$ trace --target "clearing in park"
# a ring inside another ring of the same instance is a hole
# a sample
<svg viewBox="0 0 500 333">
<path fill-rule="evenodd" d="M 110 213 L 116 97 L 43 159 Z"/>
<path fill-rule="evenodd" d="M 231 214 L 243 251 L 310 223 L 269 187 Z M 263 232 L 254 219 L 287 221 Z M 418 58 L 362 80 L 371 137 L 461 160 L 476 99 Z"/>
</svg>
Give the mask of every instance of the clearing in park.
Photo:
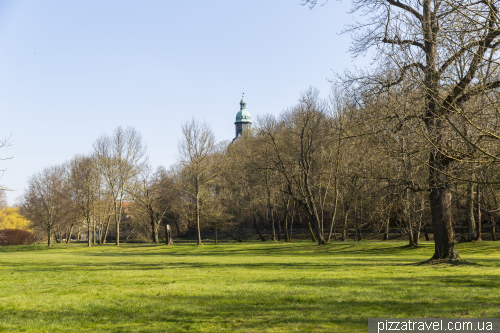
<svg viewBox="0 0 500 333">
<path fill-rule="evenodd" d="M 59 245 L 48 249 L 45 245 L 0 247 L 0 332 L 367 332 L 367 318 L 394 317 L 480 317 L 487 318 L 500 317 L 500 245 L 495 242 L 458 244 L 459 254 L 466 260 L 456 264 L 430 264 L 425 262 L 433 253 L 434 245 L 428 242 L 417 248 L 407 248 L 401 243 L 337 243 L 319 246 L 306 242 L 285 243 L 248 243 L 207 246 L 179 245 L 124 244 L 120 248 L 110 245 L 87 248 L 83 244 Z"/>
</svg>

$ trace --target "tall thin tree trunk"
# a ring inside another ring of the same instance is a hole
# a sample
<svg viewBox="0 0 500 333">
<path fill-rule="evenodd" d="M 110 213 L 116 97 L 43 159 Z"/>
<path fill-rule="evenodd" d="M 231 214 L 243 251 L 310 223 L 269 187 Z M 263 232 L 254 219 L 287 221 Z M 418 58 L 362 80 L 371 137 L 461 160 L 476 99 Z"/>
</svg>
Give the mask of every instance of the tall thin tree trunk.
<svg viewBox="0 0 500 333">
<path fill-rule="evenodd" d="M 93 232 L 93 236 L 92 241 L 93 239 L 93 244 L 96 244 L 96 226 L 95 221 L 96 220 L 92 219 Z"/>
<path fill-rule="evenodd" d="M 109 230 L 110 223 L 111 219 L 111 215 L 108 215 L 107 220 L 106 228 L 103 236 L 103 244 L 107 243 L 106 242 L 106 240 Z"/>
<path fill-rule="evenodd" d="M 348 239 L 347 227 L 348 217 L 349 210 L 348 208 L 345 212 L 344 224 L 342 232 L 342 236 L 341 240 L 343 241 L 347 241 Z"/>
<path fill-rule="evenodd" d="M 337 210 L 338 198 L 338 185 L 337 178 L 335 175 L 334 184 L 335 182 L 334 189 L 335 191 L 334 206 L 331 223 L 329 235 L 327 241 L 328 242 L 330 242 L 332 234 L 332 232 L 334 232 L 335 219 Z"/>
<path fill-rule="evenodd" d="M 281 240 L 281 221 L 282 220 L 278 219 L 278 242 L 282 241 Z"/>
<path fill-rule="evenodd" d="M 289 242 L 288 225 L 288 218 L 289 214 L 288 209 L 288 204 L 287 206 L 286 213 L 284 223 L 284 230 L 285 242 Z"/>
<path fill-rule="evenodd" d="M 72 232 L 74 227 L 72 224 L 70 227 L 69 234 L 67 238 L 66 243 L 70 243 L 70 238 L 71 240 Z"/>
<path fill-rule="evenodd" d="M 102 220 L 101 207 L 99 204 L 98 213 L 98 221 L 99 225 L 98 230 L 98 244 L 102 244 L 102 233 L 103 229 Z M 100 201 L 101 195 L 100 190 L 98 190 L 98 197 Z M 95 209 L 95 205 L 94 203 L 94 207 Z"/>
<path fill-rule="evenodd" d="M 459 188 L 458 183 L 459 182 L 455 183 L 456 202 L 457 212 L 457 223 L 459 227 L 460 233 L 460 241 L 466 241 L 466 239 L 462 225 L 461 207 L 460 203 Z"/>
<path fill-rule="evenodd" d="M 197 229 L 198 242 L 197 245 L 199 246 L 203 245 L 201 239 L 200 220 L 200 212 L 199 195 L 200 194 L 196 193 L 196 211 Z"/>
<path fill-rule="evenodd" d="M 424 204 L 424 200 L 423 196 L 421 196 L 420 213 L 418 220 L 418 227 L 416 231 L 417 235 L 416 236 L 415 242 L 416 246 L 419 246 L 420 244 L 420 239 L 422 224 L 423 218 Z"/>
<path fill-rule="evenodd" d="M 310 220 L 308 220 L 308 224 L 309 232 L 310 232 L 312 241 L 315 242 L 317 241 L 313 231 L 312 226 L 310 222 Z"/>
<path fill-rule="evenodd" d="M 477 205 L 477 212 L 478 220 L 477 225 L 478 223 L 477 236 L 476 241 L 480 242 L 482 241 L 481 234 L 482 225 L 481 206 L 481 188 L 479 182 L 477 185 L 476 199 Z"/>
<path fill-rule="evenodd" d="M 354 240 L 355 242 L 358 241 L 358 223 L 357 206 L 357 198 L 356 201 L 354 209 L 354 233 L 355 231 Z"/>
<path fill-rule="evenodd" d="M 304 177 L 304 186 L 306 190 L 307 195 L 306 200 L 306 210 L 309 216 L 309 220 L 312 220 L 315 225 L 317 235 L 318 239 L 318 245 L 326 244 L 322 231 L 321 227 L 321 223 L 316 205 L 314 201 L 311 189 L 309 185 L 309 174 L 305 172 Z"/>
<path fill-rule="evenodd" d="M 272 207 L 271 209 L 269 205 L 268 208 L 266 212 L 267 220 L 268 224 L 270 224 L 272 228 L 272 235 L 271 239 L 272 241 L 276 241 L 276 236 L 274 219 L 272 211 Z M 269 215 L 271 215 L 271 219 L 270 220 Z"/>
<path fill-rule="evenodd" d="M 122 198 L 120 198 L 120 204 L 118 208 L 115 201 L 115 214 L 116 232 L 116 239 L 115 243 L 118 247 L 120 244 L 120 226 L 121 218 Z"/>
<path fill-rule="evenodd" d="M 466 213 L 467 213 L 468 233 L 468 241 L 474 241 L 475 239 L 475 224 L 473 206 L 473 186 L 472 182 L 468 182 L 467 192 Z"/>
<path fill-rule="evenodd" d="M 490 213 L 490 217 L 492 225 L 492 237 L 493 241 L 497 241 L 496 230 L 496 224 L 493 214 Z"/>
<path fill-rule="evenodd" d="M 316 242 L 316 238 L 312 229 L 312 227 L 309 219 L 308 222 L 308 229 L 310 233 L 312 241 L 315 242 Z M 298 210 L 299 224 L 303 225 L 302 224 L 302 220 L 301 216 L 300 209 Z"/>
<path fill-rule="evenodd" d="M 405 219 L 407 224 L 408 230 L 408 238 L 409 244 L 408 244 L 410 247 L 414 245 L 414 239 L 413 226 L 410 209 L 410 194 L 408 189 L 406 189 L 405 192 L 405 212 L 404 210 L 405 215 Z"/>
<path fill-rule="evenodd" d="M 362 233 L 360 227 L 362 225 L 363 217 L 362 212 L 363 214 L 362 203 L 362 198 L 360 201 L 359 214 L 359 216 L 357 225 L 358 229 L 358 241 L 362 241 L 363 239 Z"/>
<path fill-rule="evenodd" d="M 114 213 L 115 227 L 115 245 L 119 246 L 119 222 L 117 218 L 116 208 Z M 112 238 L 110 235 L 110 240 L 111 242 Z"/>
<path fill-rule="evenodd" d="M 92 243 L 91 227 L 90 218 L 87 218 L 87 228 L 88 236 L 87 243 L 87 247 L 91 247 Z"/>
<path fill-rule="evenodd" d="M 385 230 L 383 238 L 383 241 L 385 241 L 389 240 L 389 231 L 390 217 L 388 216 L 386 220 L 385 226 Z"/>
<path fill-rule="evenodd" d="M 155 222 L 155 238 L 154 242 L 157 244 L 159 244 L 159 230 L 160 222 L 158 221 L 159 222 Z"/>
</svg>

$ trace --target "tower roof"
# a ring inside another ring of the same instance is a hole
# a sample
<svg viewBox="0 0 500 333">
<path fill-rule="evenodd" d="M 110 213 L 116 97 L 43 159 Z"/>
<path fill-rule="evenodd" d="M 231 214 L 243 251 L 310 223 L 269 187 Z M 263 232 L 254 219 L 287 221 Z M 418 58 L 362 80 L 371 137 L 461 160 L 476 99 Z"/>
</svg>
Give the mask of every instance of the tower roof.
<svg viewBox="0 0 500 333">
<path fill-rule="evenodd" d="M 236 122 L 249 123 L 251 124 L 252 123 L 250 114 L 246 109 L 246 102 L 244 98 L 244 93 L 240 102 L 240 110 L 237 114 L 236 117 Z"/>
</svg>

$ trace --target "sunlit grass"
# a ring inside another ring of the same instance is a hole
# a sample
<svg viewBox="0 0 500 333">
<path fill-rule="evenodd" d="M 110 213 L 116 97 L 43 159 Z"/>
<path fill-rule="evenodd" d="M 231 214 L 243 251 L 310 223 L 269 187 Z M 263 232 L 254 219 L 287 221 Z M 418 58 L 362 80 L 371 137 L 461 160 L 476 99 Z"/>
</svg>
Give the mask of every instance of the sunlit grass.
<svg viewBox="0 0 500 333">
<path fill-rule="evenodd" d="M 58 245 L 48 250 L 43 245 L 20 247 L 0 247 L 0 331 L 31 332 L 335 332 L 367 332 L 367 317 L 500 317 L 500 242 L 458 244 L 459 254 L 471 263 L 458 265 L 441 264 L 429 265 L 421 263 L 432 255 L 433 244 L 425 244 L 417 249 L 405 248 L 402 243 L 335 243 L 319 247 L 311 242 L 285 243 L 248 243 L 196 246 L 183 244 L 171 246 L 143 244 L 115 246 L 110 245 L 87 248 L 83 245 Z"/>
</svg>

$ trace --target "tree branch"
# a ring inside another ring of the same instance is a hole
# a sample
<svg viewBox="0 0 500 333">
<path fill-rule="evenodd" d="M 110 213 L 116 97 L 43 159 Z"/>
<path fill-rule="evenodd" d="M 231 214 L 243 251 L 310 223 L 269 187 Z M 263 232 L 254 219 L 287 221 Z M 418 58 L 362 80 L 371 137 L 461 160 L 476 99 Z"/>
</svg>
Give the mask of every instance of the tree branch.
<svg viewBox="0 0 500 333">
<path fill-rule="evenodd" d="M 390 4 L 400 8 L 414 15 L 419 21 L 423 21 L 423 16 L 417 11 L 413 8 L 408 5 L 404 4 L 399 1 L 395 0 L 385 0 Z"/>
<path fill-rule="evenodd" d="M 391 39 L 384 38 L 382 41 L 384 43 L 399 45 L 409 44 L 410 45 L 417 46 L 423 50 L 424 50 L 424 46 L 422 43 L 415 41 L 409 40 Z"/>
<path fill-rule="evenodd" d="M 425 70 L 425 68 L 423 64 L 419 63 L 412 63 L 412 64 L 404 66 L 401 69 L 400 76 L 397 81 L 390 82 L 382 86 L 382 88 L 388 88 L 392 86 L 396 85 L 403 81 L 405 74 L 407 70 L 413 67 L 417 67 L 423 70 Z"/>
</svg>

